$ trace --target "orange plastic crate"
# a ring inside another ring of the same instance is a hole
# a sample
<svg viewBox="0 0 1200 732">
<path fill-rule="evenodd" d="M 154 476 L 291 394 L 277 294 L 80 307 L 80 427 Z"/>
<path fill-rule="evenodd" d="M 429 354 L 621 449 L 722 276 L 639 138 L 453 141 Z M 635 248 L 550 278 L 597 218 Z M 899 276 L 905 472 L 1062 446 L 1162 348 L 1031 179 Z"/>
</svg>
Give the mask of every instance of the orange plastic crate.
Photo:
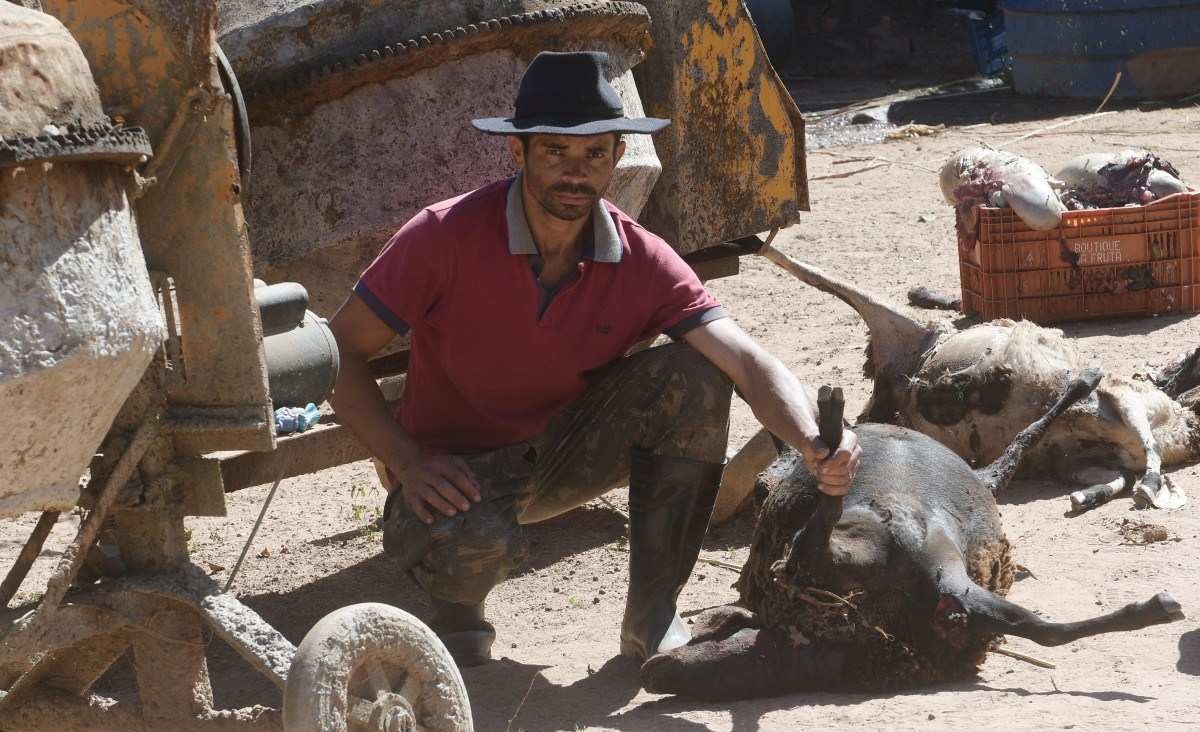
<svg viewBox="0 0 1200 732">
<path fill-rule="evenodd" d="M 963 312 L 987 318 L 1023 318 L 1041 323 L 1083 319 L 1200 311 L 1200 192 L 1173 195 L 1146 206 L 1066 212 L 1059 228 L 1047 231 L 1030 230 L 1010 209 L 980 208 L 974 246 L 960 238 L 959 251 Z"/>
</svg>

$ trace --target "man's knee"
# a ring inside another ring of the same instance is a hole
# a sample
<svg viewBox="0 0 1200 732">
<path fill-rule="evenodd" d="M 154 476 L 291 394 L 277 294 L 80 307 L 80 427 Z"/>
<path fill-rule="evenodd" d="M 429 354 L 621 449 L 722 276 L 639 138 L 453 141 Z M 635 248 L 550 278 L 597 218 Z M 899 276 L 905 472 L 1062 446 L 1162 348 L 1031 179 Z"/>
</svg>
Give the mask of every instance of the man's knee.
<svg viewBox="0 0 1200 732">
<path fill-rule="evenodd" d="M 475 604 L 483 601 L 487 593 L 527 557 L 528 544 L 511 508 L 485 502 L 472 506 L 470 510 L 452 517 L 443 517 L 428 526 L 404 509 L 396 517 L 386 516 L 384 524 L 384 550 L 399 558 L 402 565 L 419 585 L 438 599 L 461 604 Z"/>
</svg>

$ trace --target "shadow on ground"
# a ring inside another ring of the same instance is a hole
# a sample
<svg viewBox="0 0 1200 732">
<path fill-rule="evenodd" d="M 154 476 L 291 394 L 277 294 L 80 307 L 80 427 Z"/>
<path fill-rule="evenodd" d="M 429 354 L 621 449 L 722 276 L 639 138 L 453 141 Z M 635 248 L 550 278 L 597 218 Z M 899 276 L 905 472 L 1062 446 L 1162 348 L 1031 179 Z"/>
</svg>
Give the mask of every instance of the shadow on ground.
<svg viewBox="0 0 1200 732">
<path fill-rule="evenodd" d="M 1176 669 L 1183 673 L 1194 676 L 1200 676 L 1200 629 L 1194 629 L 1180 636 L 1179 643 L 1179 659 L 1176 665 Z"/>
<path fill-rule="evenodd" d="M 365 602 L 381 602 L 401 608 L 425 620 L 431 615 L 427 596 L 401 569 L 395 559 L 380 553 L 315 581 L 285 592 L 243 596 L 238 598 L 294 643 L 298 643 L 313 625 L 326 615 L 349 604 Z M 572 556 L 616 541 L 625 535 L 625 519 L 615 510 L 606 506 L 589 505 L 552 519 L 523 527 L 531 547 L 530 558 L 513 576 L 546 568 Z M 281 704 L 279 692 L 260 674 L 254 671 L 228 647 L 218 640 L 212 640 L 208 658 L 218 708 L 233 708 L 257 704 Z M 753 528 L 753 515 L 748 511 L 726 526 L 713 528 L 706 543 L 706 549 L 717 550 L 748 545 Z M 524 679 L 527 684 L 533 671 L 503 670 L 506 666 L 520 665 L 507 660 L 502 664 L 492 664 L 480 673 L 496 673 L 507 680 Z M 328 544 L 331 537 L 311 542 L 319 547 Z M 635 688 L 615 709 L 623 705 L 637 692 Z M 607 698 L 625 693 L 616 689 L 608 692 Z M 492 709 L 494 705 L 481 702 L 481 708 Z M 636 677 L 636 669 L 631 669 L 628 678 Z"/>
<path fill-rule="evenodd" d="M 622 711 L 639 692 L 636 666 L 627 659 L 615 657 L 587 677 L 565 686 L 552 684 L 539 674 L 543 667 L 522 664 L 506 659 L 466 672 L 464 676 L 471 696 L 478 729 L 566 730 L 595 727 L 618 730 L 662 730 L 668 732 L 686 732 L 708 729 L 705 725 L 681 719 L 676 715 L 699 710 L 730 713 L 730 729 L 734 732 L 749 732 L 760 729 L 763 717 L 775 711 L 805 706 L 851 706 L 875 699 L 886 699 L 943 692 L 991 692 L 1010 693 L 1020 696 L 1053 696 L 1084 697 L 1104 702 L 1150 702 L 1153 698 L 1119 691 L 1083 691 L 1066 689 L 1034 692 L 1021 688 L 996 688 L 971 680 L 940 686 L 879 695 L 818 692 L 736 702 L 706 703 L 679 697 L 661 697 Z"/>
<path fill-rule="evenodd" d="M 1052 119 L 1094 112 L 1096 105 L 1095 100 L 1055 99 L 1051 100 L 1019 95 L 1010 90 L 1003 89 L 964 96 L 944 96 L 932 95 L 894 103 L 888 108 L 887 121 L 892 124 L 903 125 L 911 123 L 931 125 L 966 126 L 977 124 L 999 124 Z"/>
<path fill-rule="evenodd" d="M 1195 317 L 1191 313 L 1151 317 L 1085 321 L 1057 324 L 1050 327 L 1061 328 L 1067 337 L 1074 339 L 1098 336 L 1111 336 L 1118 337 L 1149 334 Z"/>
</svg>

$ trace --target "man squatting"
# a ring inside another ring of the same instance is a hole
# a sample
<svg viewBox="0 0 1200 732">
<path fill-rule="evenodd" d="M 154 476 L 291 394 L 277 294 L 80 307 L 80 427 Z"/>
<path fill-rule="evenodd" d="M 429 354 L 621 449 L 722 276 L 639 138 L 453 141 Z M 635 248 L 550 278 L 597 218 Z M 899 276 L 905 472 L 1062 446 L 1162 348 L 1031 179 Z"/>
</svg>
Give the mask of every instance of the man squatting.
<svg viewBox="0 0 1200 732">
<path fill-rule="evenodd" d="M 629 485 L 630 579 L 621 633 L 621 652 L 639 661 L 688 640 L 675 603 L 694 566 L 715 500 L 724 463 L 731 392 L 735 384 L 763 426 L 800 452 L 829 495 L 846 493 L 861 452 L 850 430 L 832 456 L 819 438 L 813 405 L 797 378 L 741 330 L 671 247 L 601 198 L 625 149 L 621 134 L 651 134 L 670 120 L 625 117 L 620 99 L 604 75 L 607 56 L 601 53 L 542 53 L 534 59 L 520 82 L 514 117 L 477 119 L 472 124 L 485 133 L 504 135 L 520 174 L 424 209 L 395 233 L 330 322 L 341 351 L 341 368 L 332 402 L 341 418 L 387 468 L 391 485 L 384 513 L 384 546 L 431 596 L 435 613 L 431 625 L 461 667 L 487 662 L 496 630 L 484 617 L 484 599 L 528 554 L 521 525 L 557 516 L 621 485 Z M 397 334 L 411 333 L 410 364 L 401 403 L 393 417 L 365 364 Z M 677 342 L 627 355 L 633 345 L 665 332 Z"/>
</svg>

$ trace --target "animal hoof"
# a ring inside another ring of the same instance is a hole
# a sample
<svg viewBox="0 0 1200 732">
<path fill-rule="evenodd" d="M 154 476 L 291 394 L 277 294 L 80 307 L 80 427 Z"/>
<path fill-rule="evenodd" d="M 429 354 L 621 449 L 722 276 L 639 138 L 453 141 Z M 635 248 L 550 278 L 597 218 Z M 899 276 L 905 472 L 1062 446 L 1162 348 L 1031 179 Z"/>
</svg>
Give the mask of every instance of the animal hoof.
<svg viewBox="0 0 1200 732">
<path fill-rule="evenodd" d="M 1071 383 L 1068 389 L 1068 397 L 1073 400 L 1077 401 L 1085 397 L 1097 388 L 1104 374 L 1103 370 L 1099 367 L 1089 367 L 1080 373 Z"/>
<path fill-rule="evenodd" d="M 1124 488 L 1124 482 L 1113 481 L 1112 483 L 1102 483 L 1072 492 L 1070 498 L 1072 512 L 1080 513 L 1090 510 L 1106 503 L 1120 493 Z"/>
<path fill-rule="evenodd" d="M 1151 603 L 1155 605 L 1164 622 L 1173 622 L 1185 619 L 1185 615 L 1179 602 L 1166 592 L 1160 592 L 1152 598 Z"/>
<path fill-rule="evenodd" d="M 1187 504 L 1186 494 L 1167 476 L 1152 476 L 1148 473 L 1138 484 L 1134 486 L 1133 493 L 1135 504 L 1140 508 L 1177 509 Z"/>
<path fill-rule="evenodd" d="M 678 693 L 680 685 L 678 677 L 683 669 L 683 665 L 679 659 L 672 656 L 668 653 L 661 653 L 651 657 L 643 663 L 640 672 L 643 687 L 648 693 L 665 694 Z"/>
<path fill-rule="evenodd" d="M 961 297 L 933 290 L 923 286 L 913 286 L 908 292 L 909 303 L 919 308 L 931 309 L 958 310 L 961 306 Z"/>
<path fill-rule="evenodd" d="M 696 644 L 704 641 L 724 639 L 747 627 L 757 627 L 757 619 L 754 613 L 743 607 L 731 605 L 725 605 L 706 611 L 695 617 L 692 629 L 692 643 Z"/>
</svg>

